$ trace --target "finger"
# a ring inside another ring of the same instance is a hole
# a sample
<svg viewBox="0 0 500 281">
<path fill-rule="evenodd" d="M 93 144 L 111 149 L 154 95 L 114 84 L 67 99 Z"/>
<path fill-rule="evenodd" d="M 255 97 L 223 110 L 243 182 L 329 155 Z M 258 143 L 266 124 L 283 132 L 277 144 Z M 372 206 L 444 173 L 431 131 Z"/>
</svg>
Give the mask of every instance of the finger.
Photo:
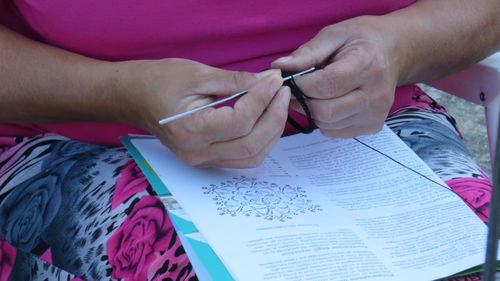
<svg viewBox="0 0 500 281">
<path fill-rule="evenodd" d="M 312 39 L 301 46 L 288 56 L 275 60 L 272 64 L 273 68 L 285 69 L 291 71 L 298 71 L 306 69 L 313 66 L 320 66 L 326 64 L 337 49 L 341 47 L 344 43 L 346 38 L 343 34 L 341 34 L 335 26 L 330 26 L 323 29 Z"/>
<path fill-rule="evenodd" d="M 233 71 L 229 71 L 213 67 L 210 67 L 198 80 L 203 82 L 198 88 L 194 90 L 197 94 L 202 94 L 222 96 L 229 96 L 241 91 L 250 89 L 253 86 L 260 80 L 270 75 L 281 76 L 281 71 L 277 69 L 268 70 L 260 73 L 256 73 Z"/>
<path fill-rule="evenodd" d="M 361 86 L 362 82 L 359 74 L 360 74 L 365 66 L 365 64 L 362 58 L 353 54 L 348 54 L 328 65 L 324 68 L 308 74 L 295 78 L 297 84 L 302 91 L 310 98 L 325 99 L 340 97 Z"/>
<path fill-rule="evenodd" d="M 249 134 L 252 130 L 255 124 L 269 105 L 282 84 L 282 80 L 280 76 L 272 74 L 264 78 L 249 90 L 249 93 L 243 96 L 235 103 L 233 107 L 227 106 L 215 109 L 211 109 L 203 111 L 197 116 L 192 117 L 203 121 L 198 123 L 197 127 L 193 128 L 193 132 L 206 137 L 205 141 L 210 143 L 224 141 L 234 139 Z"/>
<path fill-rule="evenodd" d="M 259 155 L 267 145 L 282 134 L 284 130 L 287 116 L 288 116 L 288 108 L 290 97 L 290 91 L 288 87 L 282 87 L 265 112 L 258 121 L 251 133 L 243 137 L 229 141 L 213 143 L 209 149 L 212 156 L 220 155 L 219 159 L 222 160 L 249 159 Z"/>
<path fill-rule="evenodd" d="M 346 129 L 350 127 L 376 127 L 383 123 L 388 115 L 384 111 L 364 110 L 358 113 L 348 117 L 344 119 L 333 122 L 323 122 L 315 120 L 317 127 L 324 130 L 342 130 Z"/>
<path fill-rule="evenodd" d="M 320 129 L 320 131 L 323 135 L 328 137 L 343 138 L 351 138 L 356 137 L 362 135 L 373 134 L 378 132 L 382 129 L 384 122 L 378 122 L 376 123 L 365 124 L 357 126 L 353 126 L 337 130 Z"/>
<path fill-rule="evenodd" d="M 275 145 L 279 140 L 283 132 L 277 132 L 277 134 L 273 137 L 269 143 L 265 145 L 263 149 L 255 156 L 243 159 L 216 160 L 205 163 L 197 167 L 204 168 L 251 168 L 259 166 L 262 162 L 267 154 L 272 150 Z"/>
<path fill-rule="evenodd" d="M 290 102 L 289 106 L 296 111 L 304 115 L 306 114 L 303 108 L 300 103 L 296 100 L 295 100 L 292 98 L 290 101 Z M 293 97 L 293 95 L 291 96 Z"/>
<path fill-rule="evenodd" d="M 364 91 L 357 89 L 343 96 L 336 98 L 327 100 L 309 99 L 305 100 L 311 110 L 311 115 L 314 120 L 326 123 L 332 123 L 349 117 L 362 112 L 368 109 L 369 98 Z"/>
<path fill-rule="evenodd" d="M 351 116 L 341 120 L 334 122 L 324 122 L 315 120 L 315 123 L 318 128 L 325 130 L 339 130 L 354 126 L 360 124 L 362 124 L 362 122 L 369 122 L 366 117 L 361 114 L 355 114 Z"/>
<path fill-rule="evenodd" d="M 258 167 L 262 162 L 267 154 L 273 149 L 275 145 L 279 140 L 282 134 L 283 133 L 278 133 L 280 134 L 275 135 L 271 142 L 267 144 L 261 152 L 255 156 L 250 158 L 242 159 L 221 160 L 213 162 L 207 165 L 200 166 L 200 168 L 210 168 L 208 167 L 215 168 L 251 168 Z"/>
<path fill-rule="evenodd" d="M 279 130 L 271 130 L 275 135 L 267 134 L 264 135 L 271 140 L 265 145 L 265 139 L 258 140 L 261 142 L 256 142 L 249 136 L 246 137 L 251 145 L 256 145 L 263 146 L 263 149 L 258 152 L 254 156 L 246 157 L 247 155 L 254 154 L 248 146 L 244 148 L 244 152 L 242 153 L 238 150 L 243 142 L 241 139 L 230 142 L 212 144 L 212 150 L 211 150 L 203 155 L 197 153 L 184 158 L 186 162 L 201 168 L 217 167 L 234 168 L 241 168 L 254 167 L 260 163 L 264 157 L 272 148 L 282 134 L 283 132 L 285 119 L 283 120 Z M 273 104 L 269 107 L 269 111 L 275 111 L 278 106 L 282 108 L 277 110 L 279 112 L 287 110 L 286 109 L 290 94 L 288 88 L 284 87 L 275 98 L 276 101 L 273 100 Z M 263 116 L 259 122 L 269 122 L 269 116 Z M 235 159 L 227 159 L 227 152 L 230 152 L 229 157 Z M 234 145 L 240 146 L 237 149 L 233 148 Z M 281 101 L 277 99 L 282 99 Z"/>
</svg>

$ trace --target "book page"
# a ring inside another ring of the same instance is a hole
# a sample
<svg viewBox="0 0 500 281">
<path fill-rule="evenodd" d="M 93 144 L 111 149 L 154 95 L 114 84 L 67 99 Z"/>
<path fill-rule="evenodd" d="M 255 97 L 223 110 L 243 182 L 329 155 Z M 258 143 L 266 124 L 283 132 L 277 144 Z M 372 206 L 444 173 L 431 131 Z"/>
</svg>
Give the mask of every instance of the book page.
<svg viewBox="0 0 500 281">
<path fill-rule="evenodd" d="M 456 195 L 444 187 L 434 183 L 354 140 L 326 138 L 317 131 L 309 135 L 298 135 L 282 138 L 260 167 L 249 169 L 197 169 L 183 163 L 157 140 L 137 139 L 133 143 L 156 172 L 233 275 L 238 280 L 435 280 L 483 263 L 485 250 L 486 227 Z M 401 140 L 385 127 L 383 132 L 358 139 L 439 183 L 444 184 Z"/>
</svg>

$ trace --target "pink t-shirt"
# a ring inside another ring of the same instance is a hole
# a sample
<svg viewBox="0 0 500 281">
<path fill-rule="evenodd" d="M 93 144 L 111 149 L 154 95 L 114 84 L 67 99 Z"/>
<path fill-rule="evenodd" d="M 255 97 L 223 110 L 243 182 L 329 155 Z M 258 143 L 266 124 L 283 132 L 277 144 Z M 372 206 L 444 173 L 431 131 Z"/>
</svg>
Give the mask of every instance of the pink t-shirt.
<svg viewBox="0 0 500 281">
<path fill-rule="evenodd" d="M 189 0 L 178 1 L 160 0 L 139 1 L 129 0 L 0 0 L 5 2 L 0 7 L 0 22 L 17 31 L 48 44 L 90 57 L 112 61 L 139 59 L 184 58 L 227 69 L 257 72 L 268 68 L 273 60 L 290 52 L 314 36 L 322 27 L 360 15 L 381 15 L 410 5 L 415 0 L 382 0 L 376 1 L 360 0 L 266 1 L 262 0 L 246 1 L 211 1 Z M 103 123 L 55 123 L 32 125 L 14 125 L 0 124 L 0 136 L 29 135 L 41 132 L 53 132 L 81 140 L 107 144 L 119 144 L 117 136 L 141 131 L 126 125 Z"/>
</svg>

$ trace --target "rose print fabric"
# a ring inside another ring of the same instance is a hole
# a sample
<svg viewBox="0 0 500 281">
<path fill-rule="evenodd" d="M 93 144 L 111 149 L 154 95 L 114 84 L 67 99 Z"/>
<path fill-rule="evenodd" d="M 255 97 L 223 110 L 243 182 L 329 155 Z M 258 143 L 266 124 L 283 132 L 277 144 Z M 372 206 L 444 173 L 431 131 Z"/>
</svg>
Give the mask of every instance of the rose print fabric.
<svg viewBox="0 0 500 281">
<path fill-rule="evenodd" d="M 2 238 L 0 238 L 0 281 L 4 281 L 8 280 L 16 259 L 16 249 L 6 241 Z"/>
<path fill-rule="evenodd" d="M 411 84 L 406 91 L 401 92 L 405 94 L 398 95 L 386 123 L 439 177 L 473 209 L 483 221 L 487 221 L 487 217 L 489 213 L 489 204 L 491 197 L 491 181 L 474 159 L 464 144 L 464 141 L 455 121 L 445 110 L 442 106 L 438 104 L 417 86 Z"/>
<path fill-rule="evenodd" d="M 152 268 L 160 269 L 163 263 L 158 263 L 159 258 L 161 258 L 161 252 L 167 251 L 169 244 L 173 242 L 171 234 L 173 230 L 163 206 L 162 202 L 155 196 L 143 196 L 135 205 L 121 225 L 115 230 L 113 234 L 106 243 L 106 250 L 112 269 L 111 277 L 116 279 L 135 280 L 148 280 L 148 272 Z M 160 276 L 155 274 L 153 280 L 158 279 Z M 160 259 L 165 262 L 167 260 Z"/>
<path fill-rule="evenodd" d="M 124 147 L 109 147 L 80 142 L 57 136 L 46 135 L 35 138 L 17 139 L 0 157 L 0 281 L 9 280 L 124 280 L 128 281 L 149 280 L 196 280 L 195 274 L 178 239 L 162 203 Z"/>
<path fill-rule="evenodd" d="M 196 280 L 196 276 L 178 239 L 162 203 L 124 147 L 111 147 L 82 142 L 55 135 L 41 135 L 37 137 L 0 139 L 0 172 L 0 281 L 29 280 L 70 280 L 74 281 L 113 280 L 137 281 L 142 280 Z M 479 210 L 481 219 L 487 220 L 491 190 L 490 180 L 473 159 L 465 147 L 454 121 L 443 108 L 415 86 L 409 86 L 398 98 L 386 122 L 392 130 L 424 160 L 444 181 L 472 207 Z M 445 280 L 447 281 L 470 280 L 481 280 L 478 274 Z"/>
</svg>

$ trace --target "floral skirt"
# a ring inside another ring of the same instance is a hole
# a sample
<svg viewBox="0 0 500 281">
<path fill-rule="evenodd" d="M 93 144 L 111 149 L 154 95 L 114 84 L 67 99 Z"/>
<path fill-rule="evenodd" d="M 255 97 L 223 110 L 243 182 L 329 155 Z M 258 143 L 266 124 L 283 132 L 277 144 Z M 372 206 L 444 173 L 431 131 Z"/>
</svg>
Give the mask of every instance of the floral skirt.
<svg viewBox="0 0 500 281">
<path fill-rule="evenodd" d="M 0 281 L 17 280 L 197 280 L 195 273 L 172 226 L 164 206 L 125 148 L 104 146 L 76 141 L 60 136 L 47 134 L 31 138 L 13 138 L 0 140 Z M 417 87 L 413 86 L 412 95 L 399 97 L 386 123 L 412 149 L 458 194 L 476 211 L 482 220 L 487 220 L 491 190 L 490 180 L 474 160 L 466 148 L 453 118 L 448 115 L 445 110 Z M 476 274 L 447 280 L 480 280 L 480 275 Z"/>
</svg>

